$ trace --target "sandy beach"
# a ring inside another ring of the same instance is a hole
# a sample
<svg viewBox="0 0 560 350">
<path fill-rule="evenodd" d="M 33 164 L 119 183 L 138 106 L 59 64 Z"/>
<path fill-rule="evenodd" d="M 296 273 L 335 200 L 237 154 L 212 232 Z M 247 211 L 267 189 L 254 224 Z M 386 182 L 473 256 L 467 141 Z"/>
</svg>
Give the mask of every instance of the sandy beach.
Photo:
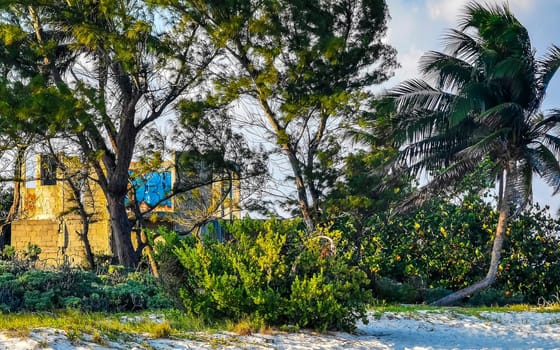
<svg viewBox="0 0 560 350">
<path fill-rule="evenodd" d="M 48 349 L 59 350 L 90 349 L 163 349 L 195 350 L 200 349 L 275 349 L 292 350 L 315 349 L 554 349 L 560 349 L 560 313 L 514 312 L 483 312 L 475 316 L 449 309 L 444 311 L 388 312 L 381 314 L 370 313 L 368 325 L 359 324 L 357 333 L 331 332 L 320 334 L 308 331 L 293 333 L 254 334 L 243 336 L 228 332 L 208 333 L 188 333 L 185 338 L 155 339 L 139 336 L 125 337 L 119 341 L 99 340 L 94 341 L 92 336 L 84 335 L 78 339 L 70 340 L 64 331 L 48 328 L 33 330 L 26 338 L 20 338 L 5 332 L 0 333 L 0 349 L 13 350 Z"/>
</svg>

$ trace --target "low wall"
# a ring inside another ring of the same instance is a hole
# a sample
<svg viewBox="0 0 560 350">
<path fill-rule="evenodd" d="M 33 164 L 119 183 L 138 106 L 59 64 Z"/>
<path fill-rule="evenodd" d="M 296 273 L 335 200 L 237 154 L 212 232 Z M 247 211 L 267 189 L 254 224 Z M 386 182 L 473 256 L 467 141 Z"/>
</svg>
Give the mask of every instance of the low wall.
<svg viewBox="0 0 560 350">
<path fill-rule="evenodd" d="M 81 238 L 78 234 L 82 228 L 81 221 L 77 219 L 53 220 L 46 219 L 40 220 L 32 219 L 34 220 L 18 220 L 13 222 L 11 228 L 11 244 L 16 250 L 20 254 L 28 249 L 29 242 L 42 248 L 38 259 L 47 266 L 55 266 L 60 265 L 66 262 L 73 266 L 85 265 L 85 251 L 84 244 Z M 110 254 L 110 229 L 108 221 L 103 220 L 99 222 L 95 222 L 90 225 L 88 236 L 92 250 L 95 254 Z"/>
</svg>

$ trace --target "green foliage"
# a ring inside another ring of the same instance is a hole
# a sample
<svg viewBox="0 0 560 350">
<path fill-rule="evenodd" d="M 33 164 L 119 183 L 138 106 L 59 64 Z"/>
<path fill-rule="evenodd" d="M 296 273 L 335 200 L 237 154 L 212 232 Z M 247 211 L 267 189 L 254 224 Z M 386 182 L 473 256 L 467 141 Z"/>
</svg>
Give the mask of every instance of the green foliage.
<svg viewBox="0 0 560 350">
<path fill-rule="evenodd" d="M 490 288 L 474 295 L 468 300 L 468 305 L 473 306 L 504 306 L 514 304 L 521 304 L 525 299 L 522 294 L 512 294 L 509 290 L 505 290 L 494 288 Z"/>
<path fill-rule="evenodd" d="M 213 79 L 214 91 L 210 96 L 202 96 L 203 102 L 180 103 L 184 123 L 188 125 L 211 124 L 220 108 L 231 118 L 231 104 L 248 102 L 260 107 L 262 113 L 247 114 L 246 122 L 252 127 L 262 126 L 270 143 L 290 160 L 291 173 L 285 176 L 298 187 L 298 201 L 286 201 L 288 205 L 300 205 L 308 230 L 314 229 L 312 221 L 319 217 L 318 208 L 323 195 L 331 189 L 339 175 L 341 161 L 343 133 L 338 132 L 340 121 L 358 113 L 368 96 L 366 87 L 386 80 L 396 66 L 394 49 L 383 42 L 388 14 L 386 2 L 381 0 L 360 0 L 354 3 L 334 1 L 328 6 L 317 0 L 280 2 L 258 2 L 247 0 L 230 2 L 211 0 L 203 3 L 198 1 L 161 1 L 173 12 L 188 21 L 195 22 L 210 39 L 209 44 L 219 48 L 228 62 Z"/>
<path fill-rule="evenodd" d="M 389 302 L 397 302 L 411 304 L 422 302 L 422 294 L 423 290 L 422 286 L 415 285 L 412 283 L 405 282 L 405 283 L 395 281 L 395 280 L 385 277 L 379 277 L 374 280 L 372 287 L 375 291 L 375 296 L 379 299 Z"/>
<path fill-rule="evenodd" d="M 402 215 L 395 217 L 378 216 L 375 223 L 371 226 L 373 236 L 365 242 L 367 247 L 375 256 L 369 258 L 369 268 L 377 275 L 387 277 L 400 282 L 418 281 L 422 287 L 433 288 L 460 289 L 475 281 L 484 273 L 489 261 L 488 252 L 497 214 L 479 198 L 472 198 L 456 205 L 440 200 L 433 201 L 411 215 Z"/>
<path fill-rule="evenodd" d="M 437 198 L 428 203 L 415 212 L 407 215 L 389 216 L 378 215 L 371 223 L 371 236 L 363 240 L 364 253 L 360 265 L 373 277 L 372 287 L 377 297 L 386 301 L 411 303 L 420 302 L 431 302 L 447 294 L 484 278 L 490 258 L 489 254 L 498 214 L 477 194 L 469 194 L 456 204 L 452 204 L 449 199 Z M 502 305 L 523 302 L 536 304 L 540 301 L 552 299 L 560 289 L 556 276 L 560 273 L 558 266 L 560 259 L 560 238 L 557 234 L 560 228 L 560 222 L 549 215 L 548 208 L 534 206 L 509 223 L 496 282 L 494 288 L 471 297 L 467 302 L 471 305 Z"/>
<path fill-rule="evenodd" d="M 108 300 L 110 309 L 117 311 L 132 310 L 139 310 L 146 309 L 148 301 L 148 296 L 156 294 L 154 285 L 147 284 L 134 280 L 128 280 L 127 282 L 118 284 L 113 286 L 107 286 L 105 289 L 105 293 Z"/>
<path fill-rule="evenodd" d="M 7 260 L 11 260 L 15 258 L 17 253 L 15 248 L 13 246 L 7 245 L 2 249 L 0 256 L 1 259 Z"/>
<path fill-rule="evenodd" d="M 177 233 L 168 230 L 161 225 L 156 232 L 151 231 L 147 231 L 147 235 L 150 242 L 154 248 L 153 253 L 153 258 L 157 261 L 160 277 L 158 282 L 170 297 L 166 299 L 171 302 L 180 300 L 180 291 L 183 286 L 190 285 L 192 281 L 189 280 L 189 275 L 182 266 L 173 250 L 181 243 Z M 183 239 L 193 245 L 196 238 L 189 236 Z M 177 308 L 183 303 L 177 301 Z M 156 300 L 159 300 L 159 296 L 155 296 Z"/>
<path fill-rule="evenodd" d="M 560 276 L 560 235 L 560 221 L 551 217 L 548 208 L 541 208 L 537 205 L 522 214 L 518 219 L 511 223 L 506 242 L 500 269 L 499 286 L 510 294 L 522 294 L 527 302 L 535 304 L 543 300 L 552 300 L 560 291 L 560 284 L 557 276 Z"/>
<path fill-rule="evenodd" d="M 37 270 L 28 267 L 23 269 L 15 262 L 4 262 L 0 267 L 0 309 L 4 312 L 25 310 L 34 311 L 49 311 L 58 309 L 73 308 L 86 311 L 135 311 L 139 310 L 168 308 L 172 306 L 171 300 L 162 289 L 158 287 L 153 277 L 139 273 L 115 272 L 111 274 L 98 276 L 91 272 L 65 268 L 59 271 Z"/>
<path fill-rule="evenodd" d="M 26 250 L 22 252 L 24 258 L 32 262 L 37 261 L 41 252 L 41 248 L 37 245 L 30 242 L 29 242 Z"/>
<path fill-rule="evenodd" d="M 47 291 L 41 292 L 37 290 L 32 290 L 24 292 L 24 305 L 25 309 L 35 311 L 44 311 L 53 309 L 55 305 L 54 302 L 54 291 Z"/>
<path fill-rule="evenodd" d="M 370 295 L 364 288 L 367 282 L 366 275 L 356 267 L 350 265 L 351 254 L 337 248 L 344 239 L 342 231 L 322 228 L 310 236 L 303 233 L 301 222 L 270 219 L 266 221 L 245 219 L 232 223 L 227 229 L 233 240 L 225 242 L 210 241 L 184 243 L 174 249 L 187 274 L 187 282 L 181 290 L 182 302 L 189 312 L 212 319 L 227 318 L 238 320 L 251 318 L 261 319 L 272 325 L 293 324 L 299 327 L 312 327 L 318 329 L 352 329 L 357 318 L 363 317 Z"/>
<path fill-rule="evenodd" d="M 383 182 L 387 180 L 386 168 L 395 160 L 397 153 L 394 149 L 381 147 L 377 148 L 373 147 L 367 151 L 359 151 L 345 157 L 344 178 L 336 184 L 324 203 L 324 211 L 331 217 L 347 216 L 360 221 L 366 220 L 369 216 L 383 211 L 410 191 L 410 179 L 403 177 L 389 187 Z"/>
</svg>

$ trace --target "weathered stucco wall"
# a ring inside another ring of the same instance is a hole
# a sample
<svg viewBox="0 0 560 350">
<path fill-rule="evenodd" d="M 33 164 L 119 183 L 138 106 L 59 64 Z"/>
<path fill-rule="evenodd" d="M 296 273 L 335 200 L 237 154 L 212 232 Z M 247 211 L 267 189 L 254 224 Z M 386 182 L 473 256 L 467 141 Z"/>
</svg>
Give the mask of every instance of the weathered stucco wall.
<svg viewBox="0 0 560 350">
<path fill-rule="evenodd" d="M 70 175 L 75 179 L 83 169 L 83 164 L 76 158 L 61 156 L 57 157 L 64 162 L 65 174 L 55 167 L 46 171 L 44 166 L 49 164 L 48 160 L 37 156 L 34 180 L 27 182 L 23 189 L 19 218 L 11 224 L 11 245 L 21 254 L 27 250 L 30 242 L 42 249 L 38 259 L 46 266 L 53 266 L 68 263 L 74 266 L 85 264 L 86 255 L 84 241 L 80 235 L 83 230 L 81 218 L 77 211 L 76 195 L 65 179 Z M 152 214 L 154 221 L 148 220 L 149 228 L 154 229 L 163 224 L 172 229 L 181 229 L 181 220 L 189 222 L 191 214 L 196 214 L 200 217 L 232 219 L 240 217 L 240 184 L 238 179 L 228 183 L 216 182 L 197 190 L 200 194 L 198 199 L 199 203 L 195 203 L 193 194 L 186 194 L 187 200 L 181 202 L 174 198 L 164 205 L 158 205 Z M 79 197 L 91 219 L 88 234 L 89 241 L 93 254 L 111 255 L 110 220 L 106 206 L 106 199 L 95 179 L 90 178 L 79 182 Z M 141 196 L 137 195 L 142 203 L 164 197 L 165 191 L 170 190 L 175 176 L 170 162 L 165 171 L 166 176 L 164 184 L 151 184 L 152 177 L 146 176 L 138 191 L 143 191 Z M 173 212 L 175 221 L 165 220 L 163 214 L 160 218 L 156 213 L 163 213 L 167 214 Z M 137 243 L 136 235 L 132 233 L 133 242 Z"/>
<path fill-rule="evenodd" d="M 81 230 L 81 220 L 76 219 L 71 220 L 30 219 L 32 220 L 21 220 L 15 221 L 12 225 L 12 246 L 21 254 L 27 250 L 30 243 L 34 244 L 41 248 L 39 259 L 41 263 L 47 266 L 57 266 L 67 263 L 73 266 L 85 265 L 85 249 L 84 242 L 78 234 Z M 90 228 L 89 235 L 90 244 L 93 252 L 101 254 L 110 254 L 109 236 L 110 228 L 107 221 L 93 223 Z"/>
<path fill-rule="evenodd" d="M 56 175 L 56 181 L 44 182 L 40 169 L 36 169 L 36 178 L 31 185 L 22 189 L 22 198 L 20 212 L 20 218 L 12 223 L 11 234 L 11 244 L 20 254 L 28 249 L 30 243 L 37 245 L 42 249 L 38 259 L 47 266 L 59 265 L 66 262 L 72 265 L 82 265 L 85 261 L 85 249 L 84 242 L 80 236 L 83 230 L 82 221 L 76 210 L 77 204 L 74 193 L 67 182 L 63 180 L 65 176 L 59 170 Z M 110 228 L 104 195 L 93 180 L 83 184 L 80 189 L 80 196 L 91 219 L 88 236 L 93 254 L 111 254 L 110 241 Z M 71 166 L 73 161 L 69 157 L 65 164 Z M 42 163 L 37 157 L 37 164 Z"/>
</svg>

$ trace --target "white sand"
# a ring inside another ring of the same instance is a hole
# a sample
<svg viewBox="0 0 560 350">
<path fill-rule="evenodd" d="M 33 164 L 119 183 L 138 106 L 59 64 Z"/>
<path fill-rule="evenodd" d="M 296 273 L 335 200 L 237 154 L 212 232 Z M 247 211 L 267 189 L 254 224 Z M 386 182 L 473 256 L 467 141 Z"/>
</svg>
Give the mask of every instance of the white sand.
<svg viewBox="0 0 560 350">
<path fill-rule="evenodd" d="M 11 337 L 5 333 L 0 334 L 0 349 L 12 350 L 45 349 L 65 350 L 84 349 L 170 349 L 283 349 L 287 350 L 320 349 L 554 349 L 560 349 L 560 313 L 512 312 L 484 312 L 478 317 L 458 313 L 452 310 L 441 311 L 424 311 L 405 313 L 386 313 L 379 317 L 371 315 L 369 325 L 358 325 L 358 334 L 354 335 L 340 332 L 324 334 L 317 334 L 310 332 L 302 332 L 286 334 L 256 334 L 249 336 L 240 336 L 226 332 L 216 334 L 194 333 L 190 334 L 188 339 L 157 339 L 137 338 L 133 341 L 106 342 L 102 345 L 94 343 L 87 335 L 73 344 L 63 331 L 51 329 L 39 329 L 34 331 L 25 339 Z"/>
</svg>

